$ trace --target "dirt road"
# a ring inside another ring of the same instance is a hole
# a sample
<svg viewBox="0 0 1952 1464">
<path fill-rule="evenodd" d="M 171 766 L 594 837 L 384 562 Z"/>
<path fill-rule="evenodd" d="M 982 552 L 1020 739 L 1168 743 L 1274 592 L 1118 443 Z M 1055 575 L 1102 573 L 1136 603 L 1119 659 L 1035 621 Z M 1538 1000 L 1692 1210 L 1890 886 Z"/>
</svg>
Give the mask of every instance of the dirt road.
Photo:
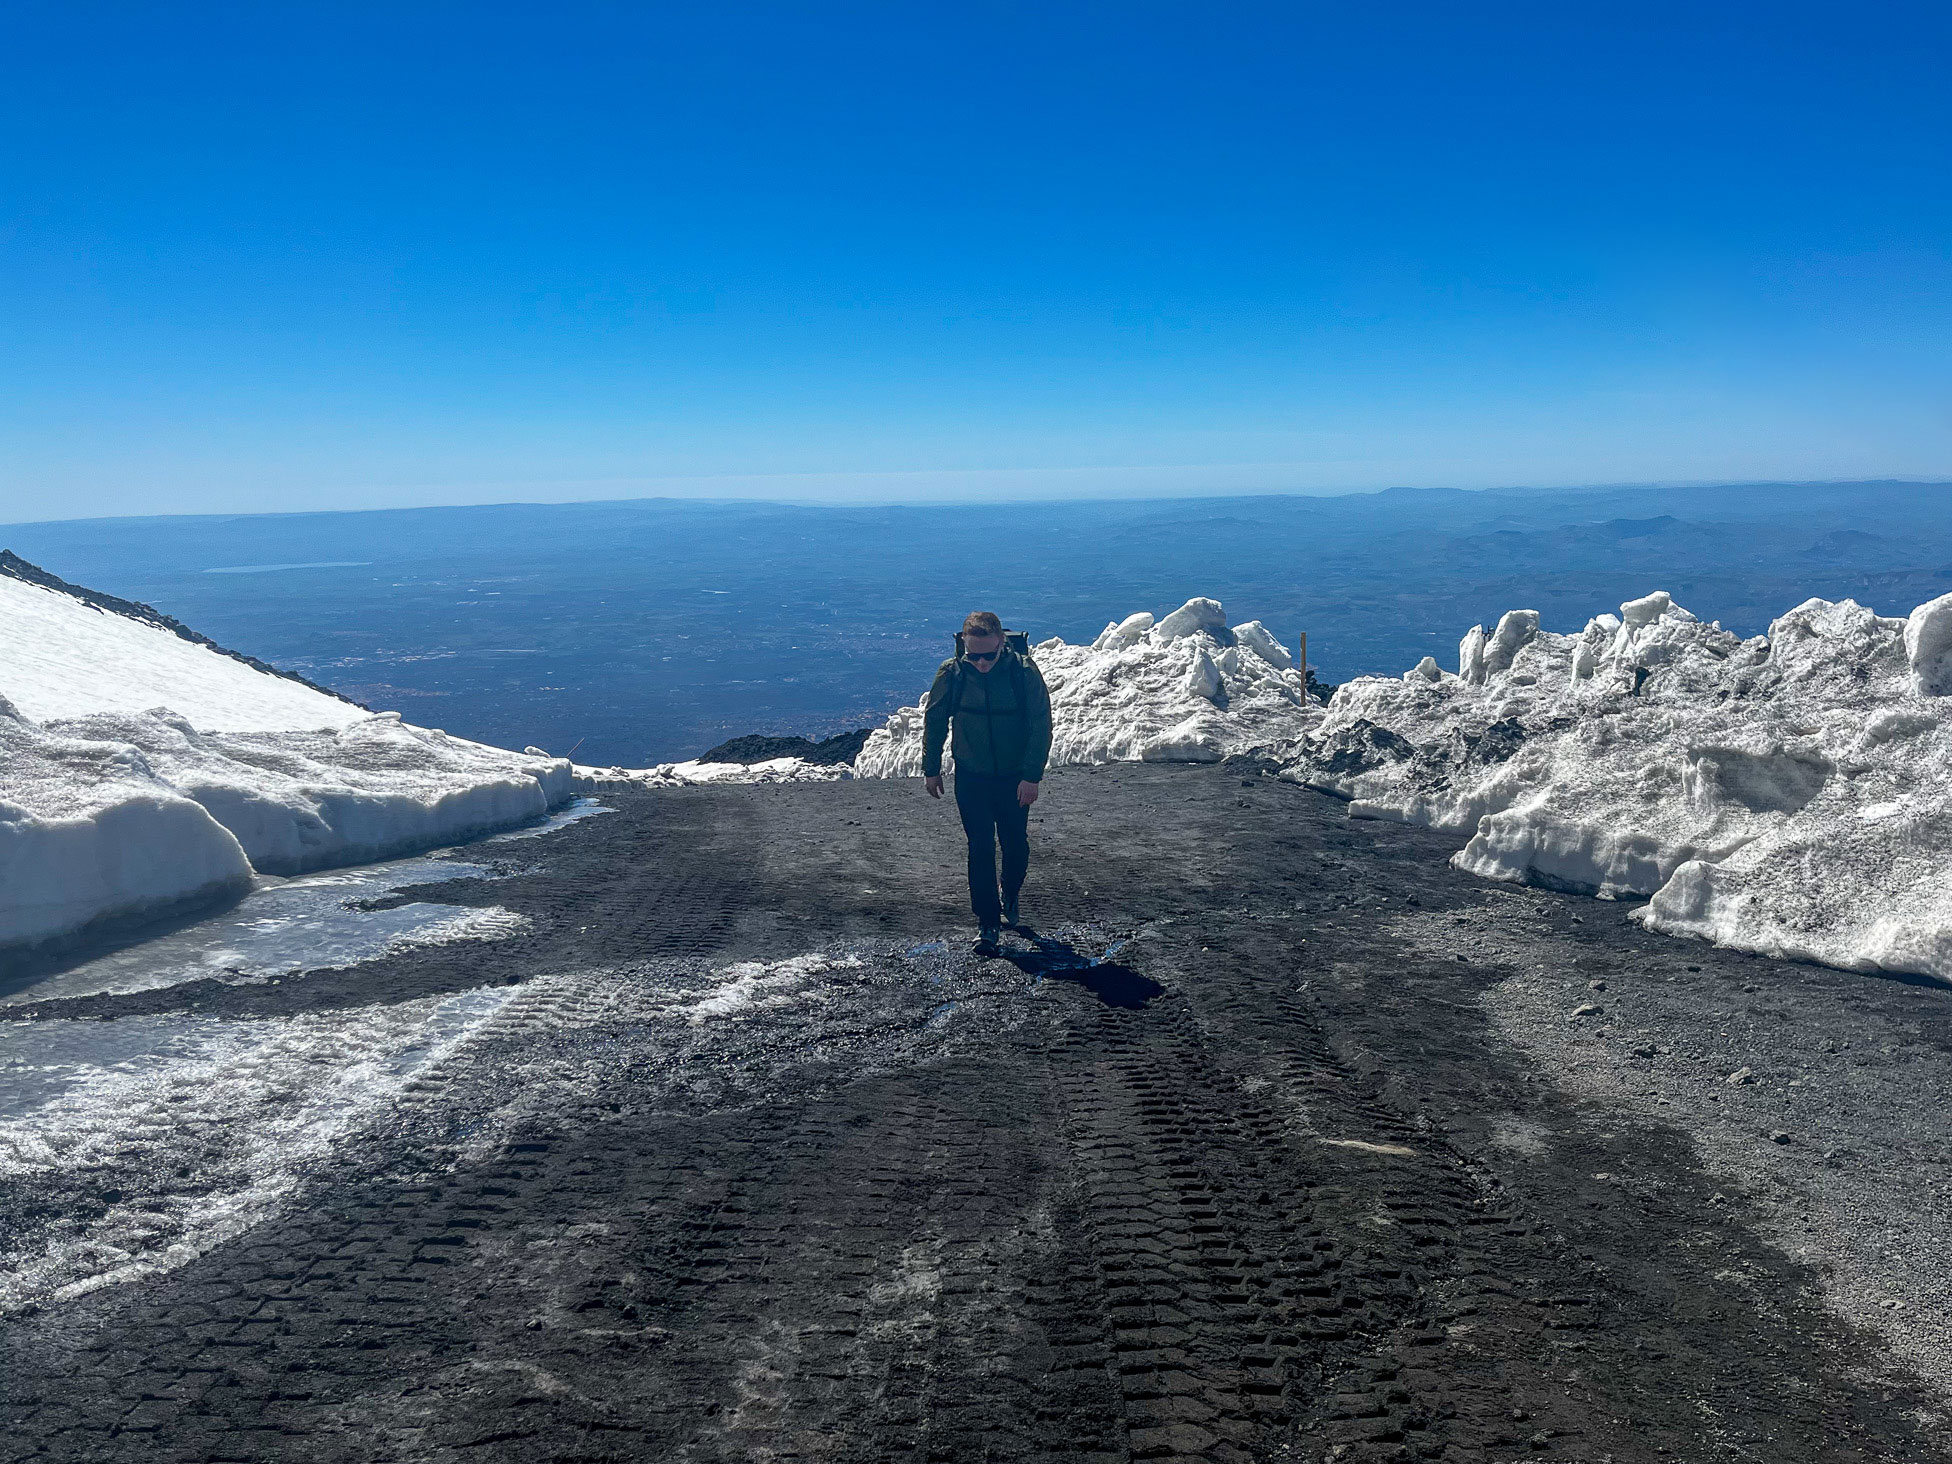
<svg viewBox="0 0 1952 1464">
<path fill-rule="evenodd" d="M 134 1140 L 79 1164 L 0 1168 L 0 1220 L 20 1257 L 130 1209 L 173 1225 L 179 1252 L 120 1230 L 124 1280 L 53 1283 L 0 1322 L 0 1392 L 7 1459 L 332 1461 L 867 1460 L 1938 1460 L 1948 1453 L 1943 1391 L 1944 1122 L 1934 1108 L 1952 1035 L 1952 993 L 1736 956 L 1643 935 L 1619 906 L 1489 886 L 1448 869 L 1440 837 L 1347 819 L 1341 804 L 1242 767 L 1060 769 L 1039 806 L 1027 914 L 1044 934 L 986 962 L 969 954 L 954 812 L 904 782 L 695 789 L 618 797 L 615 811 L 522 846 L 523 873 L 431 886 L 428 897 L 519 912 L 524 932 L 258 985 L 195 985 L 13 1009 L 38 1034 L 196 1021 L 228 1034 L 425 1031 L 413 1063 L 345 1068 L 385 1101 L 331 1108 L 253 1046 L 251 1101 L 228 1109 L 209 1096 L 237 1073 L 214 1069 Z M 319 1061 L 293 1037 L 281 1051 L 293 1073 Z"/>
</svg>

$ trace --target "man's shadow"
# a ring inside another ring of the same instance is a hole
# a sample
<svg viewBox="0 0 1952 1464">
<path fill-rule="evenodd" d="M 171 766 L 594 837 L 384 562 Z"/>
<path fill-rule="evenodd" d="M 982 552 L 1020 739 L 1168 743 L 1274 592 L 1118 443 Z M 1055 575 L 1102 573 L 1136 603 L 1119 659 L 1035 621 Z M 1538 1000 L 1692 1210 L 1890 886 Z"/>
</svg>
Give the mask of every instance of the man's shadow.
<svg viewBox="0 0 1952 1464">
<path fill-rule="evenodd" d="M 1141 1009 L 1166 990 L 1162 984 L 1107 956 L 1087 956 L 1063 941 L 1040 934 L 1026 926 L 1018 926 L 1015 932 L 1033 943 L 1030 951 L 1012 946 L 1001 949 L 998 955 L 1028 975 L 1055 981 L 1067 981 L 1081 985 L 1107 1006 L 1125 1009 Z"/>
</svg>

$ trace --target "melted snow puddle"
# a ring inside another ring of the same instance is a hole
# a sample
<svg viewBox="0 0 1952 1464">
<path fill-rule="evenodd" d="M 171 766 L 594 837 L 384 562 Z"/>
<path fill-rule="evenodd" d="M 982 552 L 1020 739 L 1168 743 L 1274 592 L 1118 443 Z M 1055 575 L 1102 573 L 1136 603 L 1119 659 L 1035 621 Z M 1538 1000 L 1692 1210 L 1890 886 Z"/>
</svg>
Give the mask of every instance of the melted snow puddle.
<svg viewBox="0 0 1952 1464">
<path fill-rule="evenodd" d="M 615 812 L 611 808 L 590 797 L 579 796 L 538 823 L 490 836 L 480 842 L 488 845 L 527 839 L 553 832 L 566 825 L 590 817 Z"/>
<path fill-rule="evenodd" d="M 208 978 L 229 984 L 261 982 L 305 970 L 349 966 L 416 945 L 503 938 L 521 932 L 528 919 L 499 907 L 477 909 L 418 902 L 377 910 L 354 908 L 405 887 L 495 875 L 488 866 L 455 859 L 421 855 L 284 879 L 266 877 L 235 906 L 219 914 L 93 958 L 0 995 L 0 1008 L 25 1002 L 146 991 Z M 578 799 L 543 822 L 465 846 L 471 849 L 537 836 L 609 809 L 588 799 Z"/>
<path fill-rule="evenodd" d="M 30 1303 L 66 1300 L 103 1286 L 174 1268 L 248 1229 L 271 1213 L 339 1140 L 397 1097 L 413 1076 L 445 1057 L 506 1007 L 516 989 L 492 988 L 384 1007 L 248 1023 L 175 1014 L 106 1024 L 45 1020 L 0 1026 L 0 1181 L 83 1184 L 104 1208 L 94 1219 L 34 1228 L 0 1242 L 0 1314 Z"/>
</svg>

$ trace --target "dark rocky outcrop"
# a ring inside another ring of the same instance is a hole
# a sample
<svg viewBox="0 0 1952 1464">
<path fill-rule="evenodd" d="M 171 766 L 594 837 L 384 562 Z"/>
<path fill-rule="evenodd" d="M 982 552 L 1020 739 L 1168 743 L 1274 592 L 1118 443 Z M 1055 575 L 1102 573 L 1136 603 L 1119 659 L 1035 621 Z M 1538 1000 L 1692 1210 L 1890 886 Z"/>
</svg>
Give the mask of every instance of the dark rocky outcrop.
<svg viewBox="0 0 1952 1464">
<path fill-rule="evenodd" d="M 785 757 L 793 757 L 819 765 L 851 765 L 873 729 L 861 728 L 832 736 L 818 742 L 804 737 L 779 737 L 752 734 L 731 739 L 700 755 L 698 761 L 749 765 Z"/>
</svg>

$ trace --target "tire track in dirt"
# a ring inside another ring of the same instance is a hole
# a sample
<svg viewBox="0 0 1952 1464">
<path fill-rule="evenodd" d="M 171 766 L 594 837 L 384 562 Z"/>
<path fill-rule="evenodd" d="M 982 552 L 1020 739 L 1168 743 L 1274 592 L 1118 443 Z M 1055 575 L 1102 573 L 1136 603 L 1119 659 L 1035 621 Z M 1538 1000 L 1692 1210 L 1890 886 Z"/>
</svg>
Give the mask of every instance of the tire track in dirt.
<svg viewBox="0 0 1952 1464">
<path fill-rule="evenodd" d="M 54 1460 L 515 1461 L 945 1460 L 1601 1460 L 1912 1461 L 1946 1457 L 1921 1416 L 1926 1395 L 1871 1373 L 1879 1355 L 1823 1320 L 1801 1274 L 1724 1209 L 1713 1248 L 1700 1241 L 1708 1184 L 1682 1136 L 1616 1133 L 1604 1114 L 1568 1107 L 1527 1057 L 1497 1043 L 1477 999 L 1498 972 L 1396 942 L 1379 913 L 1472 905 L 1476 892 L 1417 830 L 1352 829 L 1325 799 L 1230 771 L 1132 767 L 1052 776 L 1037 892 L 1087 951 L 1103 923 L 1140 931 L 1118 960 L 1164 989 L 1141 1007 L 1108 1006 L 1063 970 L 1040 981 L 949 947 L 904 944 L 951 929 L 952 827 L 921 824 L 912 787 L 692 790 L 639 800 L 548 845 L 544 871 L 494 885 L 494 900 L 539 919 L 522 984 L 472 1042 L 425 1069 L 391 1120 L 364 1130 L 282 1213 L 179 1271 L 0 1327 L 0 1400 L 17 1457 Z M 328 972 L 320 1012 L 427 978 L 407 956 L 352 977 Z M 720 867 L 733 871 L 722 898 L 694 910 L 652 908 Z M 1537 1154 L 1480 1142 L 1501 1125 L 1552 1132 Z M 697 831 L 714 866 L 658 841 L 672 826 Z M 1632 1212 L 1594 1171 L 1641 1175 Z M 1115 891 L 1118 900 L 1067 908 L 1062 891 Z M 1734 1264 L 1749 1278 L 1738 1294 L 1715 1277 Z"/>
</svg>

